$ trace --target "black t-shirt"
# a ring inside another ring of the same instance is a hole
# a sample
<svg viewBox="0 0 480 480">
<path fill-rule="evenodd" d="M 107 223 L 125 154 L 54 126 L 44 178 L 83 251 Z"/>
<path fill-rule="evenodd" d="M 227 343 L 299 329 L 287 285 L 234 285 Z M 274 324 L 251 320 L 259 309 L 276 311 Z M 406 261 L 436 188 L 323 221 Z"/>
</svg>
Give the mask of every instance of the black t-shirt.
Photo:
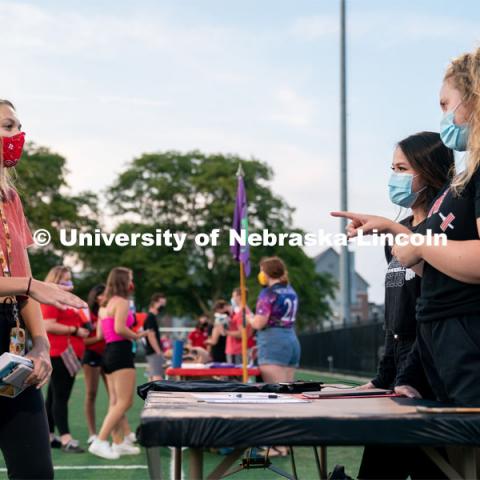
<svg viewBox="0 0 480 480">
<path fill-rule="evenodd" d="M 412 269 L 403 267 L 391 253 L 391 247 L 387 245 L 385 248 L 385 253 L 388 265 L 385 281 L 385 328 L 395 334 L 411 337 L 415 337 L 416 327 L 416 303 L 420 293 L 421 279 Z M 413 232 L 423 234 L 425 233 L 425 221 L 413 227 L 412 224 L 413 217 L 411 216 L 399 222 L 408 228 Z"/>
<path fill-rule="evenodd" d="M 161 345 L 160 338 L 160 333 L 156 316 L 153 313 L 149 312 L 146 318 L 143 326 L 144 330 L 154 330 L 155 334 L 158 344 Z M 145 345 L 146 355 L 151 355 L 156 353 L 150 344 L 148 337 L 145 337 Z"/>
<path fill-rule="evenodd" d="M 225 351 L 226 347 L 226 337 L 224 336 L 220 336 L 216 345 L 212 345 L 211 350 L 211 354 L 213 362 L 219 362 L 221 363 L 226 362 L 226 355 Z"/>
<path fill-rule="evenodd" d="M 465 315 L 480 315 L 480 285 L 470 284 L 458 281 L 439 271 L 425 261 L 420 300 L 417 305 L 417 320 L 422 321 L 429 321 Z M 478 169 L 460 196 L 456 196 L 448 186 L 443 189 L 432 205 L 426 221 L 426 228 L 431 230 L 433 234 L 438 233 L 445 233 L 448 239 L 462 241 L 479 239 L 476 221 L 480 216 L 480 172 Z"/>
<path fill-rule="evenodd" d="M 216 344 L 211 346 L 210 353 L 213 362 L 222 363 L 226 362 L 226 352 L 225 354 L 226 346 L 226 336 L 220 335 Z M 209 325 L 209 336 L 211 336 L 213 330 L 213 326 Z"/>
</svg>

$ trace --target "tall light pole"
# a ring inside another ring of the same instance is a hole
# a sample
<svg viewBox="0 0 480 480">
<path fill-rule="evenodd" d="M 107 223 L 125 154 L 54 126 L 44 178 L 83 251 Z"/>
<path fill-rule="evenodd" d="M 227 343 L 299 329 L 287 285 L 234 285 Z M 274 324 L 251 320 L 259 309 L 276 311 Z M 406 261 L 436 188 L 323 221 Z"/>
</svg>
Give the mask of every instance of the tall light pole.
<svg viewBox="0 0 480 480">
<path fill-rule="evenodd" d="M 347 104 L 346 89 L 346 0 L 340 0 L 340 158 L 340 172 L 341 210 L 348 210 L 347 153 L 347 127 L 346 108 Z M 345 324 L 349 324 L 351 320 L 350 314 L 351 294 L 351 256 L 348 247 L 342 245 L 340 255 L 340 279 L 341 301 L 340 318 Z M 347 219 L 341 218 L 341 231 L 345 234 L 345 228 L 347 224 Z"/>
</svg>

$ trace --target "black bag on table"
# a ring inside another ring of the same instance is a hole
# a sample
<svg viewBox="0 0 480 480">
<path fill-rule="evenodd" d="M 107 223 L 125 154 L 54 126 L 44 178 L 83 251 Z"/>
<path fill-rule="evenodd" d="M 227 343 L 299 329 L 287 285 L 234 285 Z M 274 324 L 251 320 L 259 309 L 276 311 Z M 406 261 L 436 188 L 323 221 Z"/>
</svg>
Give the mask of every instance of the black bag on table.
<svg viewBox="0 0 480 480">
<path fill-rule="evenodd" d="M 251 392 L 278 393 L 300 393 L 308 391 L 317 391 L 321 389 L 322 382 L 298 381 L 290 383 L 269 384 L 259 383 L 251 383 L 245 384 L 237 382 L 214 380 L 173 381 L 171 380 L 163 380 L 146 383 L 137 387 L 137 394 L 145 401 L 149 391 L 178 392 Z"/>
</svg>

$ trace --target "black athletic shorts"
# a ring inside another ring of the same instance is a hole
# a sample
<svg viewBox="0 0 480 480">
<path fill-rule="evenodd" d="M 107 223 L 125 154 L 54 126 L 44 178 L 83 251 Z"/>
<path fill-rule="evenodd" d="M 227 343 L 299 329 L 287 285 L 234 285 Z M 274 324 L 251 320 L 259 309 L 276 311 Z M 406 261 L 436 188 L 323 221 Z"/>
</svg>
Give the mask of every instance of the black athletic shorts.
<svg viewBox="0 0 480 480">
<path fill-rule="evenodd" d="M 100 354 L 92 350 L 90 350 L 86 349 L 82 360 L 82 364 L 91 366 L 92 367 L 102 367 L 103 365 L 103 355 Z"/>
<path fill-rule="evenodd" d="M 461 406 L 480 407 L 480 315 L 461 315 L 439 320 L 419 322 L 417 342 L 420 355 L 425 372 L 437 399 L 442 402 L 455 404 Z"/>
<path fill-rule="evenodd" d="M 109 343 L 106 346 L 103 358 L 103 367 L 106 374 L 109 374 L 122 369 L 135 368 L 134 363 L 134 354 L 132 350 L 132 342 L 128 340 Z"/>
</svg>

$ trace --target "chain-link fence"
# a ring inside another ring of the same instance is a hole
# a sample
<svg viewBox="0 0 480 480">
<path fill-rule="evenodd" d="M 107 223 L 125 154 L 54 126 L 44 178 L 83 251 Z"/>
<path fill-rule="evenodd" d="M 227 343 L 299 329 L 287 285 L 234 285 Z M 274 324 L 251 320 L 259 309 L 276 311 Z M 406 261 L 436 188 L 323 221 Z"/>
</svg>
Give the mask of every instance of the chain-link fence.
<svg viewBox="0 0 480 480">
<path fill-rule="evenodd" d="M 384 336 L 383 323 L 374 322 L 329 330 L 316 333 L 304 334 L 299 335 L 302 350 L 301 363 L 301 368 L 324 370 L 326 371 L 367 375 L 371 375 L 376 371 L 379 358 L 383 355 Z"/>
</svg>

